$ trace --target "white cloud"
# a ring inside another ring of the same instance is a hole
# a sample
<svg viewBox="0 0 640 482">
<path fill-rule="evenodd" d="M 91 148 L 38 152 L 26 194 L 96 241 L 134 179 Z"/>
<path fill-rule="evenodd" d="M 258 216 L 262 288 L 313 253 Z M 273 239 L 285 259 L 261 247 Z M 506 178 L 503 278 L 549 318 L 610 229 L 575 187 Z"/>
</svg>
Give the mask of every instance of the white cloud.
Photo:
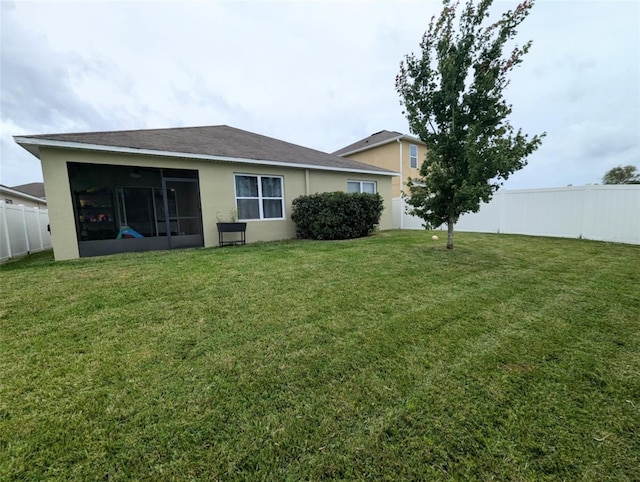
<svg viewBox="0 0 640 482">
<path fill-rule="evenodd" d="M 418 51 L 419 42 L 431 16 L 441 10 L 438 2 L 56 2 L 2 4 L 2 122 L 0 183 L 13 185 L 41 179 L 39 162 L 13 143 L 11 135 L 70 131 L 226 124 L 330 152 L 381 129 L 408 131 L 393 83 L 403 55 Z M 542 147 L 532 156 L 528 167 L 512 176 L 505 187 L 539 187 L 597 182 L 612 165 L 640 163 L 640 73 L 639 4 L 635 2 L 568 2 L 539 0 L 521 27 L 519 41 L 534 40 L 533 49 L 513 75 L 508 97 L 514 106 L 513 125 L 531 134 L 548 131 Z M 515 7 L 517 2 L 496 1 L 495 12 Z"/>
</svg>

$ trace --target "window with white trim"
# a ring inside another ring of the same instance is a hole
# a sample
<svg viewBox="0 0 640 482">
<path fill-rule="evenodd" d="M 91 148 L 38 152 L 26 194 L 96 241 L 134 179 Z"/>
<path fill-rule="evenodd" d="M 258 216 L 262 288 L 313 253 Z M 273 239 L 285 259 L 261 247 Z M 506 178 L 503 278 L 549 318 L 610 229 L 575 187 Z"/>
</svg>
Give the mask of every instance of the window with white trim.
<svg viewBox="0 0 640 482">
<path fill-rule="evenodd" d="M 410 167 L 413 168 L 417 169 L 418 167 L 418 149 L 417 145 L 410 144 Z"/>
<path fill-rule="evenodd" d="M 349 180 L 347 183 L 347 191 L 350 193 L 365 193 L 376 194 L 376 182 L 372 181 L 363 181 Z"/>
<path fill-rule="evenodd" d="M 234 174 L 235 185 L 236 207 L 237 207 L 239 220 L 284 219 L 283 176 L 275 176 Z"/>
</svg>

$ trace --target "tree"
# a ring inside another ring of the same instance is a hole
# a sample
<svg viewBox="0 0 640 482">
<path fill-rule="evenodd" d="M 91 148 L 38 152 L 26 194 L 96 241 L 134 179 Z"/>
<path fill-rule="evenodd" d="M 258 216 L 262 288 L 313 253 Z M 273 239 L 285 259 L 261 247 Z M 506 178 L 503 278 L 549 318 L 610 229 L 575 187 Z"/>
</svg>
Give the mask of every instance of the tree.
<svg viewBox="0 0 640 482">
<path fill-rule="evenodd" d="M 631 165 L 615 167 L 606 172 L 602 179 L 603 184 L 640 184 L 640 173 L 636 167 Z"/>
<path fill-rule="evenodd" d="M 462 213 L 479 211 L 481 201 L 486 203 L 509 175 L 525 166 L 527 157 L 538 148 L 545 133 L 530 138 L 519 129 L 516 133 L 507 120 L 513 108 L 504 99 L 503 92 L 509 84 L 507 74 L 521 62 L 531 45 L 531 40 L 521 47 L 515 45 L 509 55 L 501 55 L 507 44 L 516 34 L 516 27 L 525 19 L 533 5 L 533 0 L 525 0 L 512 11 L 508 11 L 496 22 L 486 25 L 492 0 L 481 0 L 477 5 L 469 0 L 461 12 L 458 30 L 454 28 L 458 5 L 450 0 L 443 0 L 443 9 L 438 19 L 432 18 L 420 44 L 423 56 L 405 55 L 395 84 L 412 132 L 427 144 L 427 156 L 420 169 L 420 177 L 409 181 L 409 196 L 407 200 L 414 214 L 422 218 L 426 226 L 434 228 L 446 223 L 448 227 L 447 248 L 453 249 L 453 228 Z"/>
</svg>

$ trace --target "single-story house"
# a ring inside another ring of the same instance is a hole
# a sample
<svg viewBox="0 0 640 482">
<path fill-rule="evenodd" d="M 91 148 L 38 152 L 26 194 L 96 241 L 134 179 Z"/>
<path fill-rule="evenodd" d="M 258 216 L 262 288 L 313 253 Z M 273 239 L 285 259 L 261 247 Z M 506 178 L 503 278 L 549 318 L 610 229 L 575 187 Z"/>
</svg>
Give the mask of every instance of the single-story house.
<svg viewBox="0 0 640 482">
<path fill-rule="evenodd" d="M 16 142 L 41 160 L 55 257 L 60 260 L 133 251 L 216 246 L 219 241 L 216 223 L 236 211 L 240 221 L 247 221 L 246 242 L 295 238 L 295 227 L 290 217 L 293 199 L 304 194 L 332 191 L 377 192 L 382 196 L 385 207 L 380 224 L 381 229 L 391 229 L 391 184 L 396 172 L 227 126 L 217 126 L 21 136 L 14 137 Z"/>
<path fill-rule="evenodd" d="M 47 209 L 47 201 L 42 196 L 38 196 L 25 190 L 21 189 L 21 186 L 8 187 L 0 184 L 0 201 L 3 201 L 8 204 L 24 205 L 26 207 L 36 207 L 40 209 Z M 34 185 L 39 183 L 31 183 Z"/>
</svg>

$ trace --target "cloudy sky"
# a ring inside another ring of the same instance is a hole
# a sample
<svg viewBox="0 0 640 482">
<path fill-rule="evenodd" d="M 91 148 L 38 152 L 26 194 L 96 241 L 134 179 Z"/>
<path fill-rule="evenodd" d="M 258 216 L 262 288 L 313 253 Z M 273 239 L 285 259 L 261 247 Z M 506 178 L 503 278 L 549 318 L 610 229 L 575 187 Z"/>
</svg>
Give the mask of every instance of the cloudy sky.
<svg viewBox="0 0 640 482">
<path fill-rule="evenodd" d="M 431 16 L 441 10 L 440 1 L 209 1 L 12 2 L 1 0 L 1 107 L 0 183 L 8 186 L 43 180 L 39 161 L 13 142 L 13 135 L 225 124 L 329 152 L 384 129 L 410 133 L 393 83 L 402 57 L 415 51 Z M 640 1 L 581 1 L 539 0 L 519 30 L 519 42 L 533 39 L 533 47 L 522 65 L 512 73 L 507 99 L 514 105 L 512 124 L 531 134 L 548 132 L 542 146 L 529 160 L 529 165 L 509 179 L 504 187 L 515 189 L 599 183 L 606 170 L 618 165 L 640 165 Z M 495 1 L 496 14 L 516 6 L 517 1 Z"/>
</svg>

